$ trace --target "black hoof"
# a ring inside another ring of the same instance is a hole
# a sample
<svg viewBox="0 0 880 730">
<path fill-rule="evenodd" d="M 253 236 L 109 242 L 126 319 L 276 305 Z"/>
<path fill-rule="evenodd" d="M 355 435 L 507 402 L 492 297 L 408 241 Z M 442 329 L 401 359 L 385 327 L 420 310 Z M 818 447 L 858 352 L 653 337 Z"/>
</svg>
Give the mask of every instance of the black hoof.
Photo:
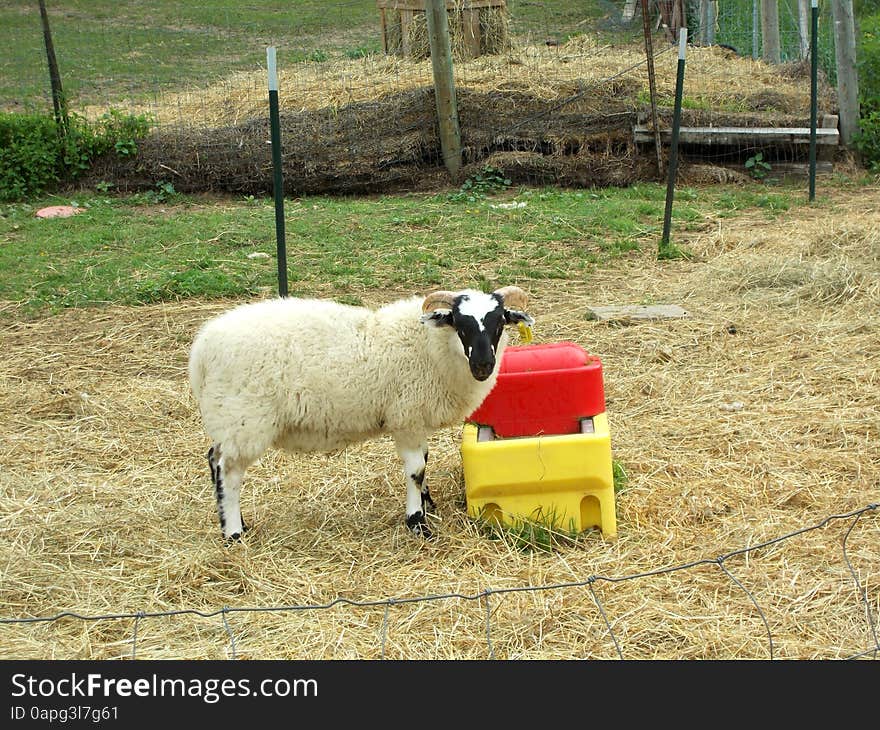
<svg viewBox="0 0 880 730">
<path fill-rule="evenodd" d="M 433 535 L 425 519 L 424 513 L 421 510 L 406 518 L 406 525 L 416 535 L 425 539 L 430 539 Z"/>
<path fill-rule="evenodd" d="M 244 533 L 248 531 L 249 528 L 242 519 L 242 527 L 241 532 L 237 532 L 228 537 L 224 537 L 224 542 L 228 545 L 232 545 L 241 542 Z"/>
</svg>

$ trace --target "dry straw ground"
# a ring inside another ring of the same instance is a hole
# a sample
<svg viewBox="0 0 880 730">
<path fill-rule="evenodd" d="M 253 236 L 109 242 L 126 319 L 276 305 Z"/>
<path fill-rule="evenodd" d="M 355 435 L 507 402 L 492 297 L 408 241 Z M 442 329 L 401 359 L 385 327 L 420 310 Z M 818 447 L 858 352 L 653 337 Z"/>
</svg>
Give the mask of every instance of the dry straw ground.
<svg viewBox="0 0 880 730">
<path fill-rule="evenodd" d="M 245 489 L 242 508 L 253 527 L 244 542 L 227 548 L 220 540 L 204 453 L 207 446 L 184 374 L 189 342 L 201 321 L 233 302 L 199 302 L 73 310 L 51 317 L 25 321 L 10 302 L 2 310 L 0 383 L 0 618 L 41 617 L 71 610 L 85 615 L 322 604 L 341 598 L 369 601 L 582 581 L 592 575 L 622 577 L 721 555 L 821 522 L 826 517 L 880 502 L 880 337 L 880 188 L 829 193 L 829 201 L 780 216 L 706 220 L 702 231 L 677 238 L 699 256 L 696 260 L 657 262 L 651 244 L 582 281 L 516 282 L 530 289 L 538 341 L 573 340 L 602 358 L 614 456 L 627 470 L 628 483 L 618 496 L 619 539 L 606 542 L 594 531 L 551 552 L 518 550 L 509 540 L 489 540 L 465 515 L 457 428 L 434 436 L 428 479 L 438 504 L 435 541 L 416 540 L 403 526 L 403 486 L 392 444 L 384 439 L 331 455 L 293 456 L 272 452 L 254 467 Z M 869 600 L 864 603 L 844 559 L 841 540 L 853 521 L 839 522 L 726 561 L 725 566 L 751 593 L 759 608 L 717 565 L 592 586 L 625 658 L 767 658 L 770 650 L 765 618 L 777 659 L 840 658 L 875 648 L 880 602 L 880 522 L 875 508 L 858 521 L 847 539 L 847 555 Z M 485 658 L 490 654 L 484 601 L 454 598 L 371 608 L 340 604 L 328 609 L 227 614 L 238 658 Z M 489 639 L 496 658 L 611 658 L 619 656 L 589 587 L 492 595 Z M 130 618 L 87 622 L 69 617 L 46 623 L 0 623 L 0 658 L 118 658 L 131 656 L 134 623 Z M 138 621 L 137 658 L 226 658 L 233 648 L 222 617 L 180 616 Z M 680 303 L 691 318 L 619 327 L 586 320 L 589 304 Z M 376 303 L 390 294 L 376 291 L 366 297 Z"/>
</svg>

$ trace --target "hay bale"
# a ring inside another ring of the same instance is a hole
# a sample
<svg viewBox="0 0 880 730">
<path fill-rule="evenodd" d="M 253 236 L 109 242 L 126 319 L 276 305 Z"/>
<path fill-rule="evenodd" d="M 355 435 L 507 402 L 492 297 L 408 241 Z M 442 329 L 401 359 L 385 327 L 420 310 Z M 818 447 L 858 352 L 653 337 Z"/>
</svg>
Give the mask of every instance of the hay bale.
<svg viewBox="0 0 880 730">
<path fill-rule="evenodd" d="M 503 0 L 499 0 L 495 6 L 471 8 L 468 0 L 456 0 L 448 15 L 448 24 L 451 52 L 454 59 L 464 60 L 483 55 L 499 54 L 510 50 L 509 13 Z M 420 10 L 395 8 L 392 1 L 388 7 L 379 6 L 384 10 L 383 30 L 386 53 L 417 61 L 430 58 L 430 44 L 424 3 L 408 3 L 423 6 Z"/>
</svg>

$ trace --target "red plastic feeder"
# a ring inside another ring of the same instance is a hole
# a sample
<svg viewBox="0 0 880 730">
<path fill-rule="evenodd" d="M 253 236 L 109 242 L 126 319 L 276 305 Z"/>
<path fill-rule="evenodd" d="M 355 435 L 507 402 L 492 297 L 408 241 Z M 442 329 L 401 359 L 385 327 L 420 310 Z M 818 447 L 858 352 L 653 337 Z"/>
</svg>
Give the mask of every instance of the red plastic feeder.
<svg viewBox="0 0 880 730">
<path fill-rule="evenodd" d="M 571 342 L 554 343 L 506 347 L 502 357 L 497 383 L 484 401 L 466 420 L 481 426 L 490 426 L 497 437 L 529 437 L 552 434 L 573 434 L 581 432 L 581 420 L 605 412 L 605 401 L 601 361 L 597 356 L 591 355 L 578 345 Z"/>
</svg>

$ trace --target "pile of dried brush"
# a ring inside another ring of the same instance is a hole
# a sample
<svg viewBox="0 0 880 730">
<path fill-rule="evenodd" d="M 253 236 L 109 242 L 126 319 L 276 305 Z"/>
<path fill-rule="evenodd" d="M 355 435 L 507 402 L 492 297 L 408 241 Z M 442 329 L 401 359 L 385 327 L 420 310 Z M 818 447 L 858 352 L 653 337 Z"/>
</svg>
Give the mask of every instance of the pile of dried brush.
<svg viewBox="0 0 880 730">
<path fill-rule="evenodd" d="M 466 170 L 489 164 L 501 168 L 514 182 L 587 186 L 625 185 L 657 177 L 655 157 L 632 143 L 632 126 L 650 107 L 643 50 L 636 45 L 628 47 L 603 46 L 584 36 L 559 46 L 513 45 L 502 54 L 483 56 L 455 64 L 458 108 Z M 432 188 L 449 182 L 444 170 L 437 127 L 430 61 L 376 56 L 282 68 L 279 81 L 285 190 L 291 194 L 376 192 Z M 142 144 L 136 160 L 105 159 L 85 181 L 113 180 L 120 190 L 154 187 L 160 181 L 171 181 L 178 190 L 264 194 L 271 191 L 272 175 L 267 96 L 264 73 L 238 74 L 203 88 L 166 95 L 158 106 L 148 109 L 159 121 L 158 129 Z M 684 125 L 803 126 L 809 125 L 809 78 L 799 66 L 779 67 L 736 56 L 718 47 L 689 49 L 683 119 Z M 661 124 L 669 125 L 678 59 L 672 47 L 655 60 Z M 822 84 L 819 112 L 833 112 L 836 102 L 829 86 Z"/>
</svg>

